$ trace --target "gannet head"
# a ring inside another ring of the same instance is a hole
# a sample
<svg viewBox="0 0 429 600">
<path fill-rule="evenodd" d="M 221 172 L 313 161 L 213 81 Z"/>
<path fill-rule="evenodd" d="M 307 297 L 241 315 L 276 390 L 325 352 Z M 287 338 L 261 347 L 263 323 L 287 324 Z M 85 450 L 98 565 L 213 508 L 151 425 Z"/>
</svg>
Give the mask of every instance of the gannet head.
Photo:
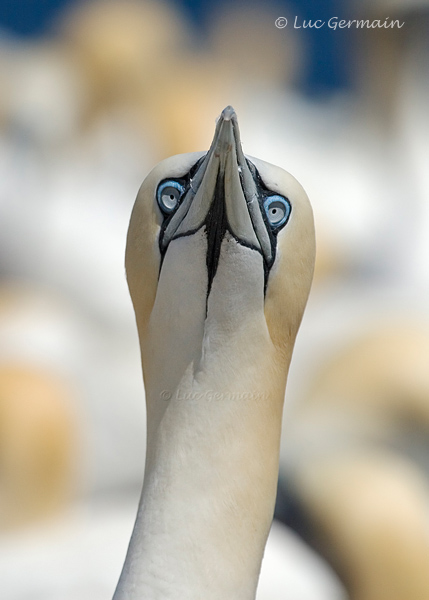
<svg viewBox="0 0 429 600">
<path fill-rule="evenodd" d="M 143 183 L 134 206 L 129 229 L 126 254 L 127 278 L 135 310 L 141 347 L 147 411 L 147 454 L 141 505 L 126 561 L 115 599 L 151 597 L 153 584 L 158 590 L 167 589 L 166 597 L 254 598 L 264 548 L 273 514 L 277 482 L 281 419 L 287 373 L 293 345 L 309 292 L 314 262 L 314 236 L 312 212 L 306 194 L 296 180 L 283 170 L 242 154 L 236 115 L 231 107 L 225 108 L 218 122 L 209 152 L 178 155 L 158 163 Z"/>
<path fill-rule="evenodd" d="M 218 120 L 212 144 L 208 152 L 177 155 L 164 160 L 153 169 L 142 184 L 132 214 L 128 235 L 126 257 L 127 278 L 136 314 L 141 343 L 153 334 L 162 339 L 164 356 L 170 370 L 176 368 L 179 378 L 180 362 L 185 366 L 192 361 L 195 374 L 208 352 L 216 353 L 216 341 L 221 340 L 224 348 L 240 338 L 240 332 L 254 330 L 255 345 L 247 338 L 241 352 L 263 352 L 262 334 L 277 351 L 280 360 L 291 351 L 306 303 L 312 279 L 315 248 L 312 210 L 305 192 L 299 183 L 283 169 L 243 154 L 236 115 L 232 107 L 226 107 Z M 147 352 L 151 355 L 158 352 L 152 348 Z M 143 350 L 143 366 L 145 371 L 145 354 Z"/>
</svg>

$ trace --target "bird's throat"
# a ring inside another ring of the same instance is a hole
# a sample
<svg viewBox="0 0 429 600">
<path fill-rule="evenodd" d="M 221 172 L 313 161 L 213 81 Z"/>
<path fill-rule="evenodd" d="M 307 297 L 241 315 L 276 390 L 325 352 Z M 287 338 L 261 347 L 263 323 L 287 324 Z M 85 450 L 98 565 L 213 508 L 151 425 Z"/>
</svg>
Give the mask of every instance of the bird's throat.
<svg viewBox="0 0 429 600">
<path fill-rule="evenodd" d="M 281 401 L 272 390 L 253 389 L 250 393 L 215 388 L 206 381 L 201 381 L 167 402 L 162 417 L 155 428 L 148 422 L 148 449 L 144 485 L 137 518 L 124 569 L 115 600 L 139 600 L 143 598 L 206 600 L 249 600 L 254 598 L 264 549 L 272 518 L 277 482 L 281 413 Z"/>
<path fill-rule="evenodd" d="M 281 417 L 288 364 L 279 364 L 264 317 L 264 274 L 261 254 L 241 245 L 226 231 L 221 238 L 210 241 L 202 228 L 196 235 L 174 240 L 171 254 L 166 255 L 148 328 L 141 337 L 148 420 L 146 470 L 139 511 L 124 568 L 114 600 L 139 600 L 143 598 L 206 600 L 249 600 L 254 598 L 264 549 L 272 518 L 277 484 Z M 219 244 L 210 293 L 207 298 L 209 272 L 206 260 L 209 243 Z M 182 267 L 178 273 L 175 265 L 180 263 Z"/>
</svg>

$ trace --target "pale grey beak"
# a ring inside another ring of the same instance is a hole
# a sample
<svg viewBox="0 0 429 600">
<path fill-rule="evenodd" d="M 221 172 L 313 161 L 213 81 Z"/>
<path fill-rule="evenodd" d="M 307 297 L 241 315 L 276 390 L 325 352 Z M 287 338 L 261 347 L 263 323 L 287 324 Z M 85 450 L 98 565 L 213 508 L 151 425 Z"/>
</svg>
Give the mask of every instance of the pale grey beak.
<svg viewBox="0 0 429 600">
<path fill-rule="evenodd" d="M 164 233 L 162 244 L 165 248 L 173 238 L 194 233 L 206 223 L 207 229 L 224 227 L 241 243 L 260 252 L 269 265 L 272 259 L 272 246 L 260 205 L 257 185 L 242 150 L 236 113 L 232 107 L 228 106 L 222 112 L 217 122 L 214 136 L 211 146 L 190 183 L 190 187 L 177 211 L 172 217 Z"/>
</svg>

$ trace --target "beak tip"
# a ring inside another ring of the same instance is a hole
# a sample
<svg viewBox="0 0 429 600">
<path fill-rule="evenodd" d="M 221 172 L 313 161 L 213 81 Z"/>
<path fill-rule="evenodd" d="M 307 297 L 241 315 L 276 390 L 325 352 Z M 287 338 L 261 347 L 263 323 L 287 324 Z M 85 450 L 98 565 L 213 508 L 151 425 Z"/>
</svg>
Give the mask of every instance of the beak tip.
<svg viewBox="0 0 429 600">
<path fill-rule="evenodd" d="M 222 112 L 221 114 L 221 118 L 225 121 L 229 121 L 233 119 L 236 115 L 234 108 L 232 106 L 228 105 Z"/>
</svg>

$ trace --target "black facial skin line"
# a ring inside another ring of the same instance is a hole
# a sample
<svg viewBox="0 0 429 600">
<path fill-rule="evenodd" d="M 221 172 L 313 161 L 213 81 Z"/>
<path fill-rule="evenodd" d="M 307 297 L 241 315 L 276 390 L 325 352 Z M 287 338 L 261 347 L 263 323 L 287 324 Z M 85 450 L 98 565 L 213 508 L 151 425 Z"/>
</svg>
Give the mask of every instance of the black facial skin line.
<svg viewBox="0 0 429 600">
<path fill-rule="evenodd" d="M 270 223 L 263 205 L 266 198 L 274 195 L 276 193 L 266 187 L 255 165 L 250 160 L 245 158 L 247 165 L 253 176 L 257 188 L 259 192 L 258 199 L 261 209 L 262 216 L 265 223 L 270 238 L 272 250 L 272 257 L 271 264 L 267 266 L 270 269 L 275 259 L 278 232 L 286 226 L 289 221 L 292 210 L 292 205 L 287 197 L 283 196 L 289 204 L 291 210 L 287 219 L 281 226 L 274 229 Z M 240 180 L 245 195 L 242 173 L 240 171 Z"/>
<path fill-rule="evenodd" d="M 228 227 L 226 212 L 224 193 L 224 174 L 218 174 L 215 187 L 214 198 L 205 220 L 205 226 L 207 238 L 207 249 L 206 262 L 208 273 L 207 299 L 210 293 L 213 280 L 217 271 L 219 260 L 222 242 Z"/>
<path fill-rule="evenodd" d="M 215 197 L 211 205 L 203 225 L 206 230 L 208 246 L 206 260 L 208 275 L 207 300 L 210 293 L 213 280 L 217 271 L 222 241 L 227 231 L 240 245 L 247 247 L 260 253 L 263 259 L 264 275 L 264 296 L 266 292 L 270 270 L 275 260 L 278 232 L 288 223 L 290 216 L 281 227 L 274 229 L 269 222 L 265 211 L 264 204 L 265 199 L 275 193 L 267 188 L 254 164 L 246 158 L 246 162 L 251 172 L 258 190 L 258 200 L 263 219 L 267 229 L 271 244 L 272 258 L 268 264 L 261 250 L 244 242 L 232 233 L 227 219 L 224 195 L 224 174 L 218 175 L 215 188 Z M 167 181 L 173 179 L 183 185 L 184 189 L 183 198 L 191 187 L 193 177 L 205 157 L 205 155 L 198 160 L 185 177 L 179 178 L 168 178 L 159 182 L 158 186 Z M 162 248 L 162 240 L 164 232 L 174 212 L 170 214 L 163 213 L 164 218 L 159 235 L 159 245 L 161 256 L 160 273 L 167 248 Z M 171 240 L 192 235 L 202 228 L 197 229 L 175 236 Z M 242 173 L 239 173 L 242 188 L 245 195 Z M 252 226 L 256 234 L 252 220 Z M 286 198 L 292 208 L 290 201 Z"/>
<path fill-rule="evenodd" d="M 157 189 L 158 191 L 159 186 L 168 181 L 172 181 L 173 180 L 179 183 L 184 187 L 184 191 L 179 201 L 179 205 L 192 185 L 192 179 L 203 161 L 206 155 L 203 155 L 192 167 L 186 175 L 180 178 L 165 178 L 158 183 Z M 164 217 L 159 234 L 159 246 L 161 257 L 159 273 L 160 273 L 167 248 L 162 248 L 162 243 L 164 232 L 168 225 L 172 217 L 175 213 L 175 211 L 168 213 L 164 212 L 158 203 L 158 206 Z M 194 232 L 190 232 L 184 235 L 189 235 Z"/>
</svg>

